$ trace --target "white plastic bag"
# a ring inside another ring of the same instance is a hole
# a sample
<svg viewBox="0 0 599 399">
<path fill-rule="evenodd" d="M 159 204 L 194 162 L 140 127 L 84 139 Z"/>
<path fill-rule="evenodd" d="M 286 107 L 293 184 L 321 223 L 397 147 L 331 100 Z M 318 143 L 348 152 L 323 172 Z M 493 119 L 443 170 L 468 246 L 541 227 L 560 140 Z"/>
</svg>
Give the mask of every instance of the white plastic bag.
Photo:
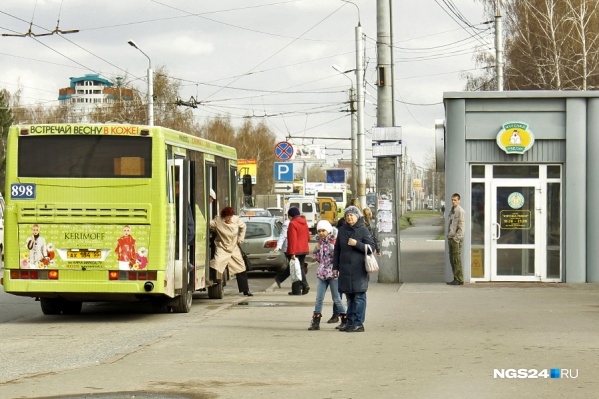
<svg viewBox="0 0 599 399">
<path fill-rule="evenodd" d="M 289 263 L 290 273 L 291 278 L 293 282 L 299 281 L 303 281 L 302 280 L 301 266 L 299 261 L 296 257 L 295 259 L 290 259 Z"/>
<path fill-rule="evenodd" d="M 370 245 L 366 245 L 365 248 L 365 268 L 368 273 L 376 272 L 380 269 L 379 268 L 374 252 L 371 248 Z"/>
</svg>

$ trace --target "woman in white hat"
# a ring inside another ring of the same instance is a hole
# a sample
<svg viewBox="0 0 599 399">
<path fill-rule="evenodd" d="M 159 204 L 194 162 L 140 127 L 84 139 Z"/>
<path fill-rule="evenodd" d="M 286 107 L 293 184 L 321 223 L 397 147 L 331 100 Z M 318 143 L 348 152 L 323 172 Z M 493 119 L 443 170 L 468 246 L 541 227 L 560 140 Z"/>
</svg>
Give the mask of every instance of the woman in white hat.
<svg viewBox="0 0 599 399">
<path fill-rule="evenodd" d="M 339 328 L 346 326 L 347 320 L 345 307 L 339 294 L 337 276 L 333 272 L 333 256 L 335 243 L 337 234 L 337 230 L 327 220 L 320 220 L 317 225 L 318 241 L 313 252 L 314 259 L 320 263 L 316 272 L 318 279 L 316 301 L 311 323 L 309 330 L 319 330 L 322 316 L 323 301 L 327 290 L 330 286 L 331 295 L 341 317 L 341 324 Z"/>
</svg>

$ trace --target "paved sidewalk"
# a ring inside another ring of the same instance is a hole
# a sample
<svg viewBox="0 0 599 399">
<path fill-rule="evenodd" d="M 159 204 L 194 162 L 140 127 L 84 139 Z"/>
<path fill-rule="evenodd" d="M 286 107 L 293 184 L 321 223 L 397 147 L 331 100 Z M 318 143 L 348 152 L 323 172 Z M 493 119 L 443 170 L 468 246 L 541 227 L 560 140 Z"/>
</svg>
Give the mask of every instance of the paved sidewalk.
<svg viewBox="0 0 599 399">
<path fill-rule="evenodd" d="M 419 228 L 434 230 L 435 220 L 426 219 L 402 233 L 402 266 L 406 284 L 379 284 L 374 277 L 367 294 L 367 316 L 364 333 L 342 333 L 323 321 L 320 331 L 308 331 L 315 295 L 315 274 L 312 268 L 308 275 L 313 290 L 306 296 L 289 296 L 290 282 L 285 282 L 280 289 L 275 286 L 250 298 L 231 297 L 231 304 L 222 305 L 202 317 L 196 308 L 206 302 L 196 301 L 191 314 L 172 317 L 185 317 L 185 328 L 138 350 L 97 366 L 28 378 L 0 386 L 0 397 L 10 397 L 9 392 L 42 392 L 55 395 L 65 392 L 110 392 L 147 390 L 164 394 L 187 394 L 194 398 L 395 398 L 596 398 L 599 388 L 599 286 L 594 284 L 557 284 L 537 286 L 513 284 L 467 284 L 463 286 L 449 286 L 444 283 L 443 243 L 430 234 L 421 239 Z M 494 369 L 524 369 L 527 376 L 543 369 L 568 369 L 578 373 L 576 379 L 552 379 L 494 378 Z M 330 316 L 332 305 L 328 295 L 324 315 Z M 113 373 L 116 367 L 131 373 Z M 100 382 L 109 378 L 108 387 Z"/>
</svg>

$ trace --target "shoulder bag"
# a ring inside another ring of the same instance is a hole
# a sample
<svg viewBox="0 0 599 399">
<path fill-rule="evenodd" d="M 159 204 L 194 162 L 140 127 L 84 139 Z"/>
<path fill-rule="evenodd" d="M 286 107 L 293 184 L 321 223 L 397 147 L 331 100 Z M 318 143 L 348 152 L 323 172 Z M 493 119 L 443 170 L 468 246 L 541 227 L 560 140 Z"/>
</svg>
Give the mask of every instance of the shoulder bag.
<svg viewBox="0 0 599 399">
<path fill-rule="evenodd" d="M 239 244 L 238 246 L 241 253 L 246 270 L 247 271 L 252 271 L 252 266 L 248 256 L 247 255 L 243 250 Z"/>
<path fill-rule="evenodd" d="M 379 268 L 374 252 L 369 244 L 365 245 L 365 270 L 369 273 L 376 272 L 380 269 Z"/>
</svg>

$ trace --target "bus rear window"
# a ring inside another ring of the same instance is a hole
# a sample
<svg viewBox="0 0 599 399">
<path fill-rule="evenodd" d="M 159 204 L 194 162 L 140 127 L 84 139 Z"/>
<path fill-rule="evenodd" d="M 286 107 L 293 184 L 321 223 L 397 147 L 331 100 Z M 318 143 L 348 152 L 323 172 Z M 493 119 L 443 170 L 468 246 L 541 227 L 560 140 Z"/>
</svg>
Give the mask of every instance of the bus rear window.
<svg viewBox="0 0 599 399">
<path fill-rule="evenodd" d="M 75 178 L 123 178 L 140 177 L 151 178 L 152 144 L 150 137 L 96 136 L 53 136 L 19 136 L 18 155 L 18 177 Z"/>
</svg>

